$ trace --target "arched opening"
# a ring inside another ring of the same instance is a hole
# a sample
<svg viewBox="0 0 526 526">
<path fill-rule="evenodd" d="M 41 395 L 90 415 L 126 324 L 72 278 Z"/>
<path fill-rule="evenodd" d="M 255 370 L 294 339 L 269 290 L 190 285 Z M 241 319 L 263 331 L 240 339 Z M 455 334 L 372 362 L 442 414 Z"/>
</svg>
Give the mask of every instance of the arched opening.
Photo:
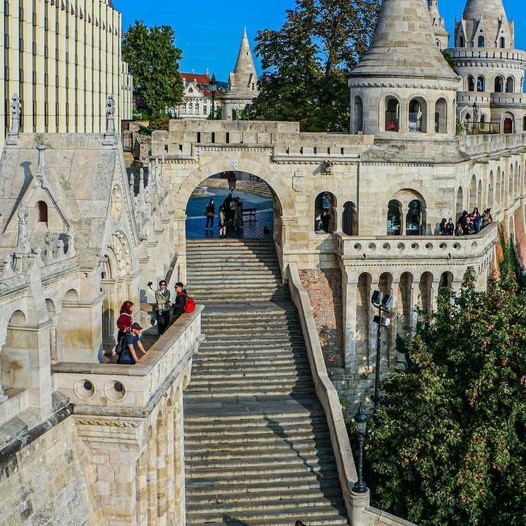
<svg viewBox="0 0 526 526">
<path fill-rule="evenodd" d="M 514 169 L 513 164 L 510 164 L 508 178 L 508 203 L 510 203 L 513 201 L 514 185 Z"/>
<path fill-rule="evenodd" d="M 504 134 L 509 134 L 514 133 L 514 115 L 508 112 L 504 114 L 503 129 Z"/>
<path fill-rule="evenodd" d="M 501 76 L 497 76 L 495 79 L 494 88 L 494 92 L 499 93 L 503 92 L 504 90 L 504 78 Z"/>
<path fill-rule="evenodd" d="M 322 192 L 315 198 L 314 223 L 314 229 L 316 233 L 334 233 L 336 226 L 335 216 L 336 198 L 332 193 L 328 192 Z"/>
<path fill-rule="evenodd" d="M 48 222 L 48 206 L 46 202 L 42 201 L 38 201 L 37 204 L 37 212 L 38 222 L 47 224 Z"/>
<path fill-rule="evenodd" d="M 430 313 L 433 308 L 433 298 L 432 293 L 433 275 L 428 272 L 424 272 L 421 277 L 419 285 L 420 301 L 420 305 L 422 309 L 425 313 Z"/>
<path fill-rule="evenodd" d="M 467 90 L 471 92 L 474 91 L 475 91 L 475 83 L 474 78 L 472 75 L 468 75 L 467 80 L 468 85 L 467 88 L 468 88 Z"/>
<path fill-rule="evenodd" d="M 406 235 L 420 235 L 425 233 L 424 228 L 424 217 L 422 204 L 419 199 L 415 199 L 409 202 L 408 210 L 406 216 Z"/>
<path fill-rule="evenodd" d="M 353 132 L 358 132 L 363 131 L 364 124 L 363 121 L 363 102 L 361 96 L 355 96 L 354 100 L 353 111 Z"/>
<path fill-rule="evenodd" d="M 387 218 L 387 235 L 401 235 L 402 215 L 402 205 L 400 201 L 394 199 L 389 201 L 388 205 Z"/>
<path fill-rule="evenodd" d="M 478 47 L 481 48 L 485 47 L 485 40 L 483 35 L 480 35 L 478 38 Z"/>
<path fill-rule="evenodd" d="M 509 76 L 506 81 L 506 92 L 509 93 L 514 93 L 514 89 L 515 83 L 514 77 L 510 76 Z"/>
<path fill-rule="evenodd" d="M 394 357 L 394 349 L 396 321 L 396 317 L 394 317 L 387 330 L 383 330 L 381 336 L 381 354 L 380 356 L 381 370 L 387 372 Z M 378 282 L 378 289 L 383 293 L 389 295 L 393 294 L 392 285 L 393 287 L 393 275 L 387 272 L 385 272 L 380 275 Z M 377 348 L 375 345 L 375 353 L 377 352 Z M 373 329 L 377 329 L 376 325 Z"/>
<path fill-rule="evenodd" d="M 202 182 L 193 192 L 186 204 L 186 239 L 235 238 L 252 239 L 273 238 L 277 240 L 281 235 L 281 206 L 277 197 L 272 188 L 261 178 L 253 174 L 241 171 L 232 171 L 216 173 Z"/>
<path fill-rule="evenodd" d="M 502 49 L 506 48 L 505 47 L 505 37 L 500 37 L 499 43 L 499 47 Z"/>
<path fill-rule="evenodd" d="M 400 125 L 400 103 L 398 99 L 392 96 L 386 98 L 385 105 L 385 131 L 398 132 Z"/>
<path fill-rule="evenodd" d="M 454 277 L 452 273 L 450 272 L 444 272 L 441 276 L 439 284 L 439 291 L 443 293 L 450 294 L 452 290 L 452 288 Z"/>
<path fill-rule="evenodd" d="M 469 211 L 471 211 L 476 207 L 478 206 L 477 195 L 477 182 L 476 177 L 474 174 L 471 179 L 469 198 Z"/>
<path fill-rule="evenodd" d="M 356 333 L 355 340 L 357 360 L 357 364 L 362 373 L 368 374 L 372 371 L 371 348 L 371 344 L 374 340 L 371 332 L 372 318 L 372 308 L 371 304 L 372 286 L 372 278 L 368 273 L 364 273 L 359 276 L 356 288 Z"/>
<path fill-rule="evenodd" d="M 358 214 L 357 209 L 355 203 L 349 201 L 344 204 L 343 216 L 342 221 L 342 228 L 343 232 L 347 235 L 358 235 Z"/>
<path fill-rule="evenodd" d="M 523 116 L 523 132 L 526 131 L 526 116 Z"/>
<path fill-rule="evenodd" d="M 459 39 L 459 46 L 457 47 L 465 47 L 465 40 L 464 36 L 460 36 Z"/>
<path fill-rule="evenodd" d="M 447 102 L 445 98 L 441 98 L 437 100 L 435 107 L 435 133 L 447 133 L 448 129 L 447 122 Z"/>
<path fill-rule="evenodd" d="M 462 187 L 459 187 L 458 192 L 457 190 L 456 207 L 456 220 L 458 221 L 464 210 L 464 196 Z"/>
<path fill-rule="evenodd" d="M 166 519 L 167 505 L 167 494 L 169 490 L 169 486 L 167 484 L 167 466 L 166 466 L 168 442 L 166 434 L 165 418 L 164 414 L 160 411 L 157 417 L 156 428 L 157 435 L 156 446 L 156 455 L 157 459 L 156 466 L 157 470 L 156 474 L 157 488 L 157 494 L 156 498 L 157 504 L 157 508 L 156 517 L 158 522 L 163 522 L 163 519 Z"/>
<path fill-rule="evenodd" d="M 48 314 L 48 318 L 50 323 L 49 333 L 50 345 L 50 359 L 51 363 L 55 363 L 58 359 L 57 354 L 57 344 L 56 321 L 56 309 L 54 303 L 51 299 L 46 299 L 45 301 Z"/>
<path fill-rule="evenodd" d="M 425 133 L 427 130 L 426 124 L 427 122 L 427 104 L 425 100 L 419 97 L 411 100 L 409 104 L 409 132 L 420 132 Z"/>
<path fill-rule="evenodd" d="M 478 76 L 477 81 L 477 91 L 480 92 L 484 92 L 485 90 L 485 78 L 482 76 Z"/>
</svg>

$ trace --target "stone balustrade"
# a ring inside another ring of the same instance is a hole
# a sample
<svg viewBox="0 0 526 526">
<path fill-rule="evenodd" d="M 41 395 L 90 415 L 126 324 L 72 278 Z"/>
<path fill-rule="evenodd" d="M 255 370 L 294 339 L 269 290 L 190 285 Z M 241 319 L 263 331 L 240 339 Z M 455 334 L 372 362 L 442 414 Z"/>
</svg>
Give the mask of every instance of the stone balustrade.
<svg viewBox="0 0 526 526">
<path fill-rule="evenodd" d="M 467 260 L 471 259 L 475 260 L 485 255 L 497 242 L 498 233 L 496 224 L 492 224 L 476 235 L 464 236 L 387 236 L 383 237 L 365 236 L 347 236 L 341 233 L 335 234 L 336 248 L 343 260 L 396 260 L 403 259 L 407 261 L 417 259 L 446 261 L 456 259 Z"/>
<path fill-rule="evenodd" d="M 75 406 L 75 413 L 82 414 L 136 416 L 146 416 L 155 405 L 160 397 L 180 374 L 190 375 L 189 366 L 193 355 L 202 341 L 201 328 L 201 313 L 204 307 L 199 305 L 192 314 L 184 314 L 170 326 L 168 330 L 154 343 L 141 363 L 133 365 L 71 363 L 59 363 L 51 367 L 55 376 L 56 389 L 67 395 Z"/>
<path fill-rule="evenodd" d="M 451 55 L 451 57 L 457 61 L 464 59 L 472 61 L 474 59 L 491 61 L 496 60 L 509 60 L 526 61 L 526 55 L 522 50 L 489 49 L 461 48 L 459 49 L 449 49 L 448 51 Z"/>
<path fill-rule="evenodd" d="M 523 148 L 526 140 L 526 133 L 515 133 L 511 134 L 488 134 L 472 135 L 458 136 L 460 151 L 469 151 L 471 155 L 476 156 L 486 154 L 500 153 L 504 151 L 516 150 Z"/>
</svg>

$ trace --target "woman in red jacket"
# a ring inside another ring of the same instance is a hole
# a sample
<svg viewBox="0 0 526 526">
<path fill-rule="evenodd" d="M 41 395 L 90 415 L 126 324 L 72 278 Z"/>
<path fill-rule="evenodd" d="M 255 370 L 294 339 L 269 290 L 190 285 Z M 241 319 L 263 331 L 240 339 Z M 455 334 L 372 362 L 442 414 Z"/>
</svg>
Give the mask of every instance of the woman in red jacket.
<svg viewBox="0 0 526 526">
<path fill-rule="evenodd" d="M 120 311 L 120 315 L 117 321 L 117 326 L 119 330 L 118 335 L 118 342 L 124 334 L 129 331 L 133 323 L 133 319 L 132 314 L 134 303 L 128 300 L 122 304 Z"/>
</svg>

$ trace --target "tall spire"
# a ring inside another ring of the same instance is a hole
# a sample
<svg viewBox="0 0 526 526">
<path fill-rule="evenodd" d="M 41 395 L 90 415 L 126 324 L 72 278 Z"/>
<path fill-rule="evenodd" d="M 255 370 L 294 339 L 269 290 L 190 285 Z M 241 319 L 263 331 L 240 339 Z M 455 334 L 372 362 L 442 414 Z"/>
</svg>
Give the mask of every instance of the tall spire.
<svg viewBox="0 0 526 526">
<path fill-rule="evenodd" d="M 428 9 L 422 0 L 384 0 L 381 6 L 377 26 L 371 46 L 358 66 L 350 72 L 351 77 L 377 77 L 431 78 L 457 81 L 458 77 L 448 65 L 437 45 Z"/>
<path fill-rule="evenodd" d="M 428 6 L 437 46 L 442 50 L 448 48 L 449 38 L 449 33 L 445 28 L 445 24 L 444 20 L 441 16 L 439 10 L 438 4 L 438 0 L 428 0 Z"/>
<path fill-rule="evenodd" d="M 222 95 L 222 109 L 223 119 L 236 119 L 239 111 L 242 111 L 259 93 L 257 74 L 252 54 L 246 29 L 245 27 L 234 71 L 230 74 L 228 91 Z"/>
</svg>

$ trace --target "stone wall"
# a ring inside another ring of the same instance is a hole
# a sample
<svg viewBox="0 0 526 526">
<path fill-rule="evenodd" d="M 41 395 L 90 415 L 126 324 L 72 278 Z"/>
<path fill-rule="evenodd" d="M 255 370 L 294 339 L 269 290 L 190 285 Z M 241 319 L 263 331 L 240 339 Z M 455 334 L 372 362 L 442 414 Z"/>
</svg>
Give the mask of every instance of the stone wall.
<svg viewBox="0 0 526 526">
<path fill-rule="evenodd" d="M 342 296 L 341 273 L 339 269 L 317 269 L 315 270 L 300 270 L 300 276 L 302 283 L 308 294 L 314 312 L 314 316 L 326 365 L 328 369 L 340 368 L 344 367 L 342 328 L 343 317 L 342 312 Z"/>
<path fill-rule="evenodd" d="M 102 526 L 106 524 L 96 506 L 90 487 L 93 481 L 93 475 L 89 465 L 90 459 L 77 434 L 77 430 L 69 411 L 65 408 L 62 415 L 55 415 L 55 419 L 66 418 L 50 429 L 32 438 L 30 433 L 26 438 L 30 443 L 12 454 L 7 454 L 5 449 L 0 452 L 0 524 L 12 526 L 32 524 L 37 525 L 51 524 L 55 526 Z M 20 442 L 15 443 L 10 446 L 15 449 Z"/>
</svg>

